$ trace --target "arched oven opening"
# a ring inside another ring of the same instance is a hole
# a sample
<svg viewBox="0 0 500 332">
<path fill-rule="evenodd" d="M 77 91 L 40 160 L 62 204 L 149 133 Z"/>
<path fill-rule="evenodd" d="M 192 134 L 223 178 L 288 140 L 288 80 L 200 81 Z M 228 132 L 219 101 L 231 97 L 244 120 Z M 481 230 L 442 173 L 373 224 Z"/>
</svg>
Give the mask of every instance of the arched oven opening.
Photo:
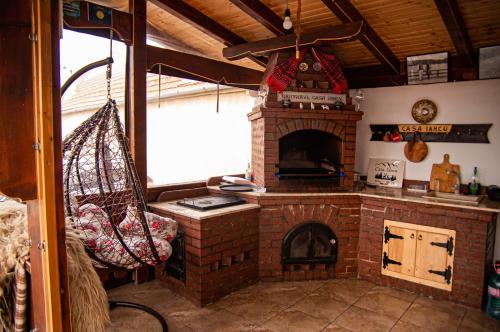
<svg viewBox="0 0 500 332">
<path fill-rule="evenodd" d="M 342 146 L 342 141 L 339 137 L 327 132 L 316 130 L 300 130 L 291 133 L 279 139 L 279 172 L 280 178 L 335 178 L 340 176 L 343 167 L 341 158 Z"/>
<path fill-rule="evenodd" d="M 335 264 L 337 259 L 337 253 L 338 243 L 337 238 L 333 231 L 326 225 L 318 222 L 308 222 L 308 223 L 297 225 L 286 234 L 282 243 L 282 264 Z"/>
</svg>

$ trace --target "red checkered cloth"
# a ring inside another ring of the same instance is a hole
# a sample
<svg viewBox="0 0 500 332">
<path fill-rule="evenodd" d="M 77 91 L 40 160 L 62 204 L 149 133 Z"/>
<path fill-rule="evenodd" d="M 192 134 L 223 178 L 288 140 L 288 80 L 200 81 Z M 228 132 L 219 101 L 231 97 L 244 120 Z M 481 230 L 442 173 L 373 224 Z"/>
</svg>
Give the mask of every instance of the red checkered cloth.
<svg viewBox="0 0 500 332">
<path fill-rule="evenodd" d="M 299 59 L 296 59 L 295 54 L 285 61 L 275 66 L 271 73 L 267 79 L 267 83 L 271 90 L 277 92 L 281 92 L 285 90 L 289 86 L 291 82 L 295 77 L 297 72 L 299 63 L 301 62 L 306 51 L 301 49 Z"/>
<path fill-rule="evenodd" d="M 340 94 L 346 92 L 348 88 L 342 69 L 340 61 L 333 55 L 314 48 L 311 48 L 312 55 L 316 61 L 320 62 L 323 73 L 329 82 L 332 87 L 333 93 Z"/>
</svg>

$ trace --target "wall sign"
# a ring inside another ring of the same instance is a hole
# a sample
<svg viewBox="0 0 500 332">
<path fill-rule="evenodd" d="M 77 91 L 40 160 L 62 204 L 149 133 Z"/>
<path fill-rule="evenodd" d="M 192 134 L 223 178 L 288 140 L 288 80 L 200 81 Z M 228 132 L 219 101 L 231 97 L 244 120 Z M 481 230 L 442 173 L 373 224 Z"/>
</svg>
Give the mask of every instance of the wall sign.
<svg viewBox="0 0 500 332">
<path fill-rule="evenodd" d="M 378 159 L 370 158 L 368 170 L 367 183 L 371 185 L 384 186 L 389 187 L 402 188 L 404 173 L 405 165 L 405 161 L 401 160 L 385 159 Z"/>
<path fill-rule="evenodd" d="M 489 124 L 416 124 L 374 124 L 370 125 L 371 133 L 372 131 L 371 141 L 383 141 L 384 136 L 388 133 L 391 134 L 400 133 L 403 139 L 400 141 L 411 141 L 414 137 L 413 132 L 420 132 L 422 140 L 426 142 L 443 142 L 466 143 L 490 143 L 488 136 L 488 132 L 492 125 L 491 123 Z"/>
<path fill-rule="evenodd" d="M 304 103 L 327 104 L 334 104 L 340 101 L 344 104 L 346 104 L 346 94 L 317 93 L 301 92 L 291 91 L 285 91 L 276 95 L 279 102 L 285 99 L 292 101 L 290 102 Z"/>
<path fill-rule="evenodd" d="M 450 133 L 453 125 L 449 124 L 434 124 L 430 125 L 418 124 L 401 124 L 397 126 L 399 127 L 398 128 L 401 133 L 411 133 L 415 132 L 424 133 Z"/>
</svg>

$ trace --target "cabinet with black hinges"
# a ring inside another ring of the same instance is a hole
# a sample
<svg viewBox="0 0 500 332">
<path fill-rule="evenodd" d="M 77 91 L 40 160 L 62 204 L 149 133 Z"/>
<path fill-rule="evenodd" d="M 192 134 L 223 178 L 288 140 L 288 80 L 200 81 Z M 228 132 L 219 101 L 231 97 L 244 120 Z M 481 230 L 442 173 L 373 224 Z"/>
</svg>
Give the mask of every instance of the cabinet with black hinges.
<svg viewBox="0 0 500 332">
<path fill-rule="evenodd" d="M 389 220 L 384 220 L 384 227 L 381 274 L 449 291 L 452 289 L 453 267 L 454 250 L 455 246 L 456 232 L 452 230 L 413 224 Z"/>
</svg>

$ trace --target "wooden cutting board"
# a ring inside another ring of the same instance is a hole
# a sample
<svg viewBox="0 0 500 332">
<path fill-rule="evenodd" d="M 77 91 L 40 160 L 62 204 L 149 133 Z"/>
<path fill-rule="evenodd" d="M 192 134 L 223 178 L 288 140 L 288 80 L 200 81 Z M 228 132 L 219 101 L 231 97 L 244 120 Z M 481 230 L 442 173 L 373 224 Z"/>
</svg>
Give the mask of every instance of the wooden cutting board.
<svg viewBox="0 0 500 332">
<path fill-rule="evenodd" d="M 428 153 L 428 148 L 426 143 L 422 141 L 421 137 L 415 133 L 413 140 L 407 142 L 404 148 L 404 153 L 407 159 L 412 162 L 416 163 L 420 162 L 425 159 Z"/>
<path fill-rule="evenodd" d="M 430 181 L 429 188 L 432 190 L 436 190 L 436 180 L 439 180 L 439 191 L 444 192 L 453 193 L 455 190 L 455 185 L 457 182 L 457 175 L 460 176 L 460 166 L 449 162 L 449 154 L 445 154 L 443 158 L 443 162 L 439 164 L 433 164 L 432 168 Z M 449 169 L 453 173 L 448 174 Z"/>
</svg>

